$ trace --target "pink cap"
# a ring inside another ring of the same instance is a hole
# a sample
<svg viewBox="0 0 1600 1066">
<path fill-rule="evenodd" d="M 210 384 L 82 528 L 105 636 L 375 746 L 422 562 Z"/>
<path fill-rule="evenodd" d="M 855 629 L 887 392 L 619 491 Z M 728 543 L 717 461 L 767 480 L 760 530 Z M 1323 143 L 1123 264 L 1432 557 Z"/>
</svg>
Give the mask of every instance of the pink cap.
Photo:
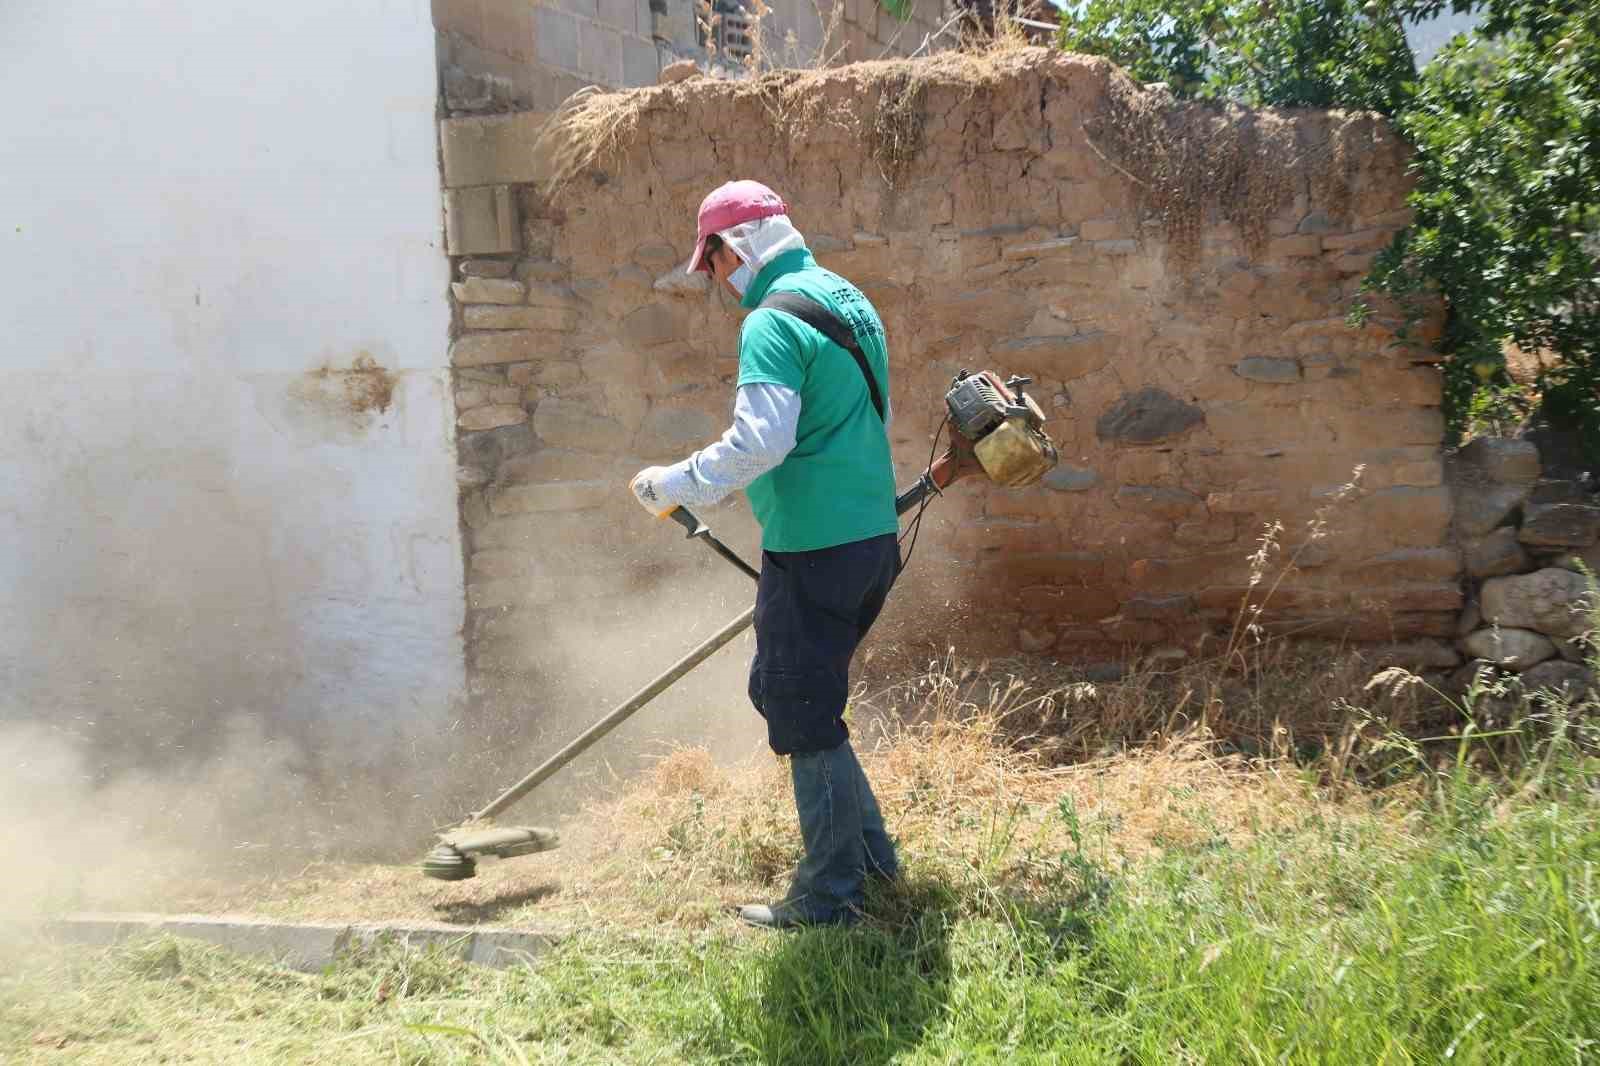
<svg viewBox="0 0 1600 1066">
<path fill-rule="evenodd" d="M 778 195 L 765 185 L 752 180 L 739 180 L 726 183 L 710 193 L 701 204 L 698 217 L 698 240 L 693 254 L 685 268 L 688 273 L 709 269 L 708 265 L 702 262 L 706 241 L 709 236 L 745 222 L 787 213 L 787 206 Z"/>
</svg>

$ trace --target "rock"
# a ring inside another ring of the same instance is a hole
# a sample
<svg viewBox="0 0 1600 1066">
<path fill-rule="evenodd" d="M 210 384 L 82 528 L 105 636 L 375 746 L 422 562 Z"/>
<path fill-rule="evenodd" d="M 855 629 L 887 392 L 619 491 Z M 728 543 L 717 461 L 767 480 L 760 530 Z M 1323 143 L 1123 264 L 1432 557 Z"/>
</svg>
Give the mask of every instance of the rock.
<svg viewBox="0 0 1600 1066">
<path fill-rule="evenodd" d="M 1101 416 L 1096 425 L 1096 432 L 1099 439 L 1120 443 L 1152 443 L 1177 437 L 1205 420 L 1204 412 L 1198 407 L 1184 402 L 1157 387 L 1147 387 L 1123 396 Z"/>
<path fill-rule="evenodd" d="M 700 74 L 699 68 L 693 60 L 685 59 L 665 65 L 661 70 L 658 77 L 658 84 L 670 84 L 680 82 L 696 76 Z"/>
<path fill-rule="evenodd" d="M 1520 680 L 1524 691 L 1530 694 L 1544 690 L 1551 692 L 1570 702 L 1576 702 L 1595 690 L 1595 681 L 1590 671 L 1584 667 L 1570 662 L 1552 661 L 1538 664 L 1522 674 Z"/>
<path fill-rule="evenodd" d="M 465 304 L 489 304 L 514 305 L 523 303 L 526 297 L 526 289 L 520 281 L 503 278 L 469 277 L 463 281 L 453 283 L 451 287 L 456 300 Z"/>
<path fill-rule="evenodd" d="M 1465 637 L 1481 626 L 1482 617 L 1479 602 L 1475 599 L 1469 601 L 1460 614 L 1456 633 L 1457 637 Z"/>
<path fill-rule="evenodd" d="M 1192 617 L 1195 608 L 1194 601 L 1188 595 L 1177 594 L 1173 595 L 1137 596 L 1127 600 L 1122 606 L 1128 616 L 1134 619 L 1146 621 L 1177 621 Z"/>
<path fill-rule="evenodd" d="M 1529 555 L 1518 541 L 1518 530 L 1511 527 L 1501 527 L 1493 530 L 1477 543 L 1467 549 L 1464 559 L 1469 576 L 1479 579 L 1523 572 L 1529 567 Z"/>
<path fill-rule="evenodd" d="M 528 420 L 528 413 L 521 405 L 499 404 L 491 404 L 470 409 L 463 412 L 458 416 L 457 424 L 460 429 L 470 431 L 485 430 L 522 423 Z"/>
<path fill-rule="evenodd" d="M 1530 504 L 1523 521 L 1518 539 L 1524 544 L 1543 547 L 1562 547 L 1585 548 L 1594 545 L 1600 534 L 1600 507 L 1579 503 Z"/>
<path fill-rule="evenodd" d="M 1588 582 L 1583 576 L 1561 568 L 1546 568 L 1530 574 L 1492 578 L 1483 583 L 1480 600 L 1484 621 L 1504 627 L 1531 629 L 1550 637 L 1573 637 L 1589 629 Z"/>
<path fill-rule="evenodd" d="M 621 319 L 618 325 L 620 335 L 627 343 L 640 347 L 651 347 L 679 339 L 684 335 L 687 329 L 687 324 L 683 317 L 659 303 L 652 303 L 639 308 Z"/>
<path fill-rule="evenodd" d="M 629 436 L 618 422 L 593 412 L 587 404 L 550 396 L 540 403 L 533 420 L 533 431 L 547 444 L 556 448 L 595 452 L 620 452 L 626 449 Z"/>
<path fill-rule="evenodd" d="M 1532 485 L 1541 475 L 1540 459 L 1537 447 L 1528 441 L 1496 438 L 1476 438 L 1458 452 L 1458 460 L 1464 468 L 1472 470 L 1491 482 L 1518 485 Z"/>
<path fill-rule="evenodd" d="M 1235 367 L 1235 373 L 1248 380 L 1266 383 L 1293 383 L 1301 380 L 1302 372 L 1300 364 L 1296 359 L 1288 358 L 1255 356 L 1242 359 Z"/>
<path fill-rule="evenodd" d="M 535 360 L 559 345 L 541 331 L 526 330 L 465 334 L 452 343 L 450 353 L 452 365 L 459 368 Z"/>
<path fill-rule="evenodd" d="M 1548 637 L 1525 629 L 1509 628 L 1491 628 L 1477 630 L 1461 641 L 1462 650 L 1476 658 L 1490 661 L 1506 669 L 1519 672 L 1556 655 L 1555 645 Z"/>
<path fill-rule="evenodd" d="M 466 306 L 463 315 L 463 323 L 468 330 L 532 331 L 536 333 L 569 332 L 575 329 L 580 322 L 577 310 L 542 306 L 512 306 L 471 304 Z"/>
<path fill-rule="evenodd" d="M 505 258 L 503 259 L 465 259 L 460 264 L 460 272 L 464 278 L 508 278 L 516 265 L 516 260 Z"/>
<path fill-rule="evenodd" d="M 1494 485 L 1486 488 L 1465 486 L 1456 493 L 1455 519 L 1458 530 L 1466 537 L 1482 536 L 1508 521 L 1527 499 L 1530 488 L 1507 485 Z"/>
<path fill-rule="evenodd" d="M 1559 478 L 1541 481 L 1533 487 L 1529 502 L 1536 504 L 1561 503 L 1583 503 L 1588 501 L 1588 495 L 1580 482 L 1567 478 Z"/>
<path fill-rule="evenodd" d="M 1047 488 L 1061 492 L 1079 492 L 1088 490 L 1100 481 L 1098 473 L 1092 469 L 1075 467 L 1068 464 L 1061 464 L 1043 478 L 1042 482 Z"/>
</svg>

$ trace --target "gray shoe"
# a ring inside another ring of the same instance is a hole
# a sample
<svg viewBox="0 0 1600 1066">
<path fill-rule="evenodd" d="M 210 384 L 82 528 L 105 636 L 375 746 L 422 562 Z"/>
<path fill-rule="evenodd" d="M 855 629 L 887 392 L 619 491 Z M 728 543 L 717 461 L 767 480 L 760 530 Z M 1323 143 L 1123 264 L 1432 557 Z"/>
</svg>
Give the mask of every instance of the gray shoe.
<svg viewBox="0 0 1600 1066">
<path fill-rule="evenodd" d="M 738 916 L 742 921 L 755 926 L 778 930 L 802 927 L 845 926 L 854 925 L 856 918 L 855 912 L 850 910 L 843 911 L 828 919 L 819 919 L 806 914 L 798 908 L 780 903 L 772 906 L 758 904 L 744 905 L 739 908 Z"/>
</svg>

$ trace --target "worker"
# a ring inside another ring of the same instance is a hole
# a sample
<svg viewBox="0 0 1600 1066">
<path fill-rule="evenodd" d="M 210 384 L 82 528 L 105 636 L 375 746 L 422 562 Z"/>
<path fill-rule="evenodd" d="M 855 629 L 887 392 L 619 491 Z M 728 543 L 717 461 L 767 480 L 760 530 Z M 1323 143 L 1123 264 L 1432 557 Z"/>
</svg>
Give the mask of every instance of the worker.
<svg viewBox="0 0 1600 1066">
<path fill-rule="evenodd" d="M 676 506 L 705 506 L 743 488 L 762 531 L 762 555 L 754 618 L 756 649 L 749 674 L 749 698 L 766 723 L 770 747 L 789 760 L 804 856 L 782 901 L 739 908 L 742 920 L 765 927 L 848 924 L 859 918 L 868 876 L 894 881 L 899 866 L 876 799 L 852 748 L 845 720 L 851 656 L 878 616 L 900 569 L 894 476 L 887 433 L 888 362 L 881 318 L 858 288 L 817 264 L 777 193 L 756 181 L 727 182 L 705 197 L 698 214 L 698 239 L 686 270 L 707 273 L 752 311 L 742 324 L 733 424 L 720 439 L 672 466 L 645 468 L 630 484 L 643 507 L 660 516 Z M 790 302 L 787 310 L 759 306 L 765 301 Z"/>
</svg>

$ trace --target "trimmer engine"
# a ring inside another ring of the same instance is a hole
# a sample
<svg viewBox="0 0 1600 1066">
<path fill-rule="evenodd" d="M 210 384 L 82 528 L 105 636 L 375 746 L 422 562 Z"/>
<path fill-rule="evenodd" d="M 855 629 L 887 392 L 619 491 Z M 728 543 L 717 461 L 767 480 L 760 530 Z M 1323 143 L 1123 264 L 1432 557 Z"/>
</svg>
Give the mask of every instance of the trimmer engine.
<svg viewBox="0 0 1600 1066">
<path fill-rule="evenodd" d="M 945 397 L 952 430 L 971 443 L 974 454 L 990 480 L 1008 487 L 1026 486 L 1039 480 L 1058 464 L 1056 449 L 1043 431 L 1044 415 L 1037 403 L 1022 390 L 1032 379 L 1015 375 L 1003 382 L 991 370 L 974 373 L 964 370 L 957 375 Z"/>
</svg>

